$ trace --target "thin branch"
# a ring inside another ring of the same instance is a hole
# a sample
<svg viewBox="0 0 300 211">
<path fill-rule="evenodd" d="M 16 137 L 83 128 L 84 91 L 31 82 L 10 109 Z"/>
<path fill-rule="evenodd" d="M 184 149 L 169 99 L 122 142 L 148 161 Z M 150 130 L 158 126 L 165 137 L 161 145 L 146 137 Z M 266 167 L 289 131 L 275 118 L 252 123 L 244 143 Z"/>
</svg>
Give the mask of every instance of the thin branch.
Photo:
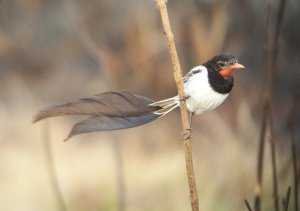
<svg viewBox="0 0 300 211">
<path fill-rule="evenodd" d="M 275 29 L 276 31 L 274 38 L 274 43 L 272 42 L 272 38 L 271 25 L 269 21 L 269 26 L 267 27 L 268 33 L 268 67 L 269 65 L 268 72 L 268 90 L 269 98 L 268 96 L 269 112 L 269 124 L 271 136 L 270 138 L 271 156 L 272 167 L 273 183 L 273 191 L 274 203 L 275 211 L 279 211 L 279 202 L 277 173 L 276 160 L 276 148 L 274 135 L 273 128 L 272 102 L 273 92 L 273 75 L 277 68 L 277 59 L 278 59 L 280 39 L 283 23 L 284 14 L 285 10 L 286 0 L 281 0 L 278 13 L 277 12 L 276 27 Z"/>
<path fill-rule="evenodd" d="M 285 9 L 287 0 L 281 0 L 280 3 L 279 10 L 277 15 L 276 24 L 276 29 L 274 41 L 274 45 L 273 60 L 273 65 L 276 66 L 277 59 L 279 51 L 279 46 L 281 33 L 282 31 L 283 21 L 285 13 Z"/>
<path fill-rule="evenodd" d="M 61 192 L 59 184 L 57 178 L 57 174 L 54 162 L 52 148 L 51 141 L 49 137 L 49 129 L 48 122 L 46 122 L 46 125 L 45 125 L 43 134 L 44 136 L 43 140 L 45 153 L 46 162 L 48 170 L 49 177 L 51 185 L 58 208 L 61 211 L 66 211 L 67 209 Z"/>
<path fill-rule="evenodd" d="M 275 211 L 279 211 L 279 203 L 278 198 L 279 200 L 278 191 L 277 169 L 276 164 L 276 151 L 274 134 L 273 127 L 272 103 L 273 101 L 273 88 L 274 68 L 273 64 L 274 59 L 273 55 L 273 41 L 272 36 L 271 21 L 272 9 L 270 3 L 269 4 L 268 8 L 269 12 L 268 11 L 267 25 L 266 29 L 267 31 L 267 40 L 268 44 L 267 49 L 267 95 L 268 93 L 267 100 L 267 106 L 268 114 L 267 112 L 269 122 L 270 136 L 269 140 L 271 152 L 272 175 L 273 179 L 273 191 L 274 207 Z"/>
<path fill-rule="evenodd" d="M 278 186 L 277 172 L 276 157 L 276 151 L 274 135 L 273 131 L 272 114 L 272 110 L 271 108 L 269 109 L 270 115 L 270 119 L 269 117 L 270 125 L 271 135 L 269 140 L 271 149 L 271 158 L 272 168 L 273 186 L 273 194 L 275 211 L 279 211 L 279 203 Z"/>
<path fill-rule="evenodd" d="M 275 140 L 274 136 L 273 125 L 272 104 L 273 100 L 273 76 L 276 69 L 277 61 L 279 50 L 280 37 L 282 29 L 285 7 L 287 0 L 281 0 L 276 22 L 276 31 L 273 42 L 271 26 L 271 3 L 268 4 L 267 19 L 266 25 L 267 35 L 267 94 L 265 103 L 263 120 L 260 138 L 259 150 L 258 159 L 258 168 L 256 188 L 255 197 L 255 201 L 254 206 L 256 210 L 260 210 L 261 191 L 262 185 L 263 163 L 264 147 L 266 128 L 269 127 L 270 131 L 270 135 L 271 159 L 272 164 L 273 186 L 273 191 L 274 203 L 275 211 L 279 210 L 278 182 L 277 179 L 276 154 Z"/>
<path fill-rule="evenodd" d="M 118 211 L 122 211 L 126 210 L 126 191 L 124 175 L 124 167 L 121 150 L 120 139 L 117 135 L 118 134 L 113 134 L 112 137 L 113 140 L 111 140 L 113 145 L 113 148 L 115 160 L 116 167 L 115 165 L 116 173 L 116 178 L 118 194 Z"/>
<path fill-rule="evenodd" d="M 262 185 L 263 183 L 263 170 L 265 146 L 265 138 L 267 123 L 267 106 L 265 102 L 263 113 L 263 117 L 260 134 L 259 146 L 257 164 L 257 179 L 255 189 L 254 209 L 258 211 L 260 210 L 261 204 Z"/>
<path fill-rule="evenodd" d="M 259 146 L 258 152 L 257 167 L 257 177 L 255 189 L 254 208 L 254 210 L 259 211 L 261 210 L 261 200 L 263 181 L 264 158 L 265 146 L 265 140 L 267 128 L 268 119 L 269 117 L 268 112 L 269 106 L 268 101 L 269 103 L 271 99 L 270 90 L 268 89 L 272 88 L 272 80 L 269 78 L 273 76 L 270 73 L 271 68 L 270 58 L 268 58 L 267 68 L 268 72 L 267 79 L 267 96 L 263 99 L 265 100 L 263 108 L 263 113 L 261 129 L 260 133 Z M 271 15 L 271 9 L 270 5 L 268 6 L 266 24 L 267 33 L 268 47 L 268 51 L 270 50 L 270 46 L 271 44 L 269 40 L 270 34 L 269 27 L 270 29 Z M 268 57 L 271 54 L 267 53 Z"/>
<path fill-rule="evenodd" d="M 192 210 L 195 211 L 199 210 L 197 190 L 196 186 L 193 166 L 192 153 L 192 147 L 191 130 L 189 124 L 189 120 L 188 113 L 185 100 L 181 100 L 180 103 L 181 118 L 183 130 L 185 135 L 184 142 L 187 173 L 189 183 L 190 195 Z M 174 36 L 171 30 L 167 9 L 165 0 L 156 0 L 157 5 L 160 11 L 162 22 L 163 27 L 169 50 L 171 56 L 173 69 L 173 73 L 177 88 L 180 99 L 184 99 L 185 95 L 183 86 L 182 73 L 177 53 L 174 41 Z"/>
<path fill-rule="evenodd" d="M 102 83 L 108 90 L 112 86 L 109 79 L 108 74 L 109 67 L 106 64 L 105 60 L 105 56 L 102 52 L 99 46 L 92 37 L 88 29 L 82 20 L 83 20 L 82 16 L 76 4 L 73 0 L 66 0 L 64 1 L 67 14 L 70 18 L 72 26 L 78 35 L 78 37 L 85 48 L 95 60 L 97 64 L 99 71 L 101 75 Z M 110 142 L 112 145 L 114 154 L 115 162 L 116 177 L 118 200 L 118 211 L 124 211 L 126 208 L 126 199 L 125 195 L 126 193 L 126 189 L 124 175 L 123 161 L 121 152 L 120 147 L 120 140 L 119 136 L 115 133 L 110 136 L 111 140 Z"/>
<path fill-rule="evenodd" d="M 282 199 L 282 201 L 283 211 L 288 211 L 289 204 L 290 198 L 291 188 L 289 185 L 286 195 L 286 197 Z"/>
<path fill-rule="evenodd" d="M 295 131 L 296 125 L 296 119 L 298 100 L 297 102 L 299 95 L 300 97 L 299 93 L 296 93 L 294 97 L 292 112 L 291 123 L 291 146 L 292 156 L 293 166 L 294 184 L 294 201 L 295 211 L 297 211 L 299 210 L 298 199 L 298 182 L 297 167 L 297 163 L 296 144 L 296 135 Z"/>
<path fill-rule="evenodd" d="M 253 211 L 248 201 L 246 200 L 248 199 L 245 199 L 245 203 L 248 210 L 249 211 Z"/>
</svg>

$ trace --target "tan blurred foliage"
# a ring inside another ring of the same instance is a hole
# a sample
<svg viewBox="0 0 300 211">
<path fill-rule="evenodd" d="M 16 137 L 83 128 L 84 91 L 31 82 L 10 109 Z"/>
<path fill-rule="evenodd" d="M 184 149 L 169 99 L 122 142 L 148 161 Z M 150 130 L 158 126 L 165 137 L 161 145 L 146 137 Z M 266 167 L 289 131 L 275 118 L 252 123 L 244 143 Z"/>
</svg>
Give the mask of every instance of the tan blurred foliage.
<svg viewBox="0 0 300 211">
<path fill-rule="evenodd" d="M 158 12 L 153 1 L 137 0 L 124 1 L 106 0 L 77 1 L 73 0 L 30 0 L 26 1 L 2 0 L 0 6 L 0 126 L 0 210 L 57 210 L 48 178 L 43 145 L 43 131 L 49 130 L 59 184 L 69 210 L 116 210 L 118 205 L 115 156 L 112 141 L 119 141 L 124 171 L 126 210 L 189 210 L 188 192 L 180 131 L 179 114 L 175 112 L 149 125 L 115 133 L 118 140 L 114 140 L 110 133 L 97 133 L 78 136 L 66 143 L 62 143 L 75 118 L 56 118 L 50 120 L 48 126 L 43 122 L 36 125 L 31 124 L 32 115 L 38 110 L 47 105 L 66 102 L 74 99 L 99 93 L 108 90 L 127 90 L 157 100 L 175 95 L 175 86 L 171 72 L 171 64 L 163 34 Z M 195 118 L 193 132 L 196 176 L 201 210 L 244 210 L 244 198 L 252 199 L 254 189 L 257 146 L 262 108 L 261 103 L 265 86 L 265 20 L 266 4 L 260 1 L 237 1 L 201 0 L 173 1 L 169 0 L 168 4 L 171 22 L 183 70 L 187 72 L 190 68 L 203 62 L 219 51 L 231 52 L 248 68 L 235 74 L 235 87 L 226 103 L 215 111 Z M 288 2 L 281 43 L 281 49 L 275 83 L 274 110 L 275 131 L 278 138 L 278 152 L 279 178 L 283 193 L 291 181 L 291 169 L 288 143 L 291 98 L 300 81 L 299 64 L 300 49 L 299 2 L 292 0 Z M 267 211 L 271 206 L 271 191 L 269 151 L 266 155 L 265 191 L 268 198 L 263 206 Z M 274 10 L 279 3 L 274 1 Z M 299 126 L 297 132 L 299 138 Z"/>
</svg>

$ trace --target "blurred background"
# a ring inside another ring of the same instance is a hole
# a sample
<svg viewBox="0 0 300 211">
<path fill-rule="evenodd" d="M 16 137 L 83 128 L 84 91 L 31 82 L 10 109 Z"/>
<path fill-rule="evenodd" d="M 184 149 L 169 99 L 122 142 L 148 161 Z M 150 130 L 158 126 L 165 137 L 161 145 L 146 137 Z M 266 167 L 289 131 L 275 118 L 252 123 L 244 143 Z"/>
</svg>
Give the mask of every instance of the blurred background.
<svg viewBox="0 0 300 211">
<path fill-rule="evenodd" d="M 63 142 L 72 126 L 81 117 L 57 117 L 32 125 L 32 116 L 39 110 L 50 105 L 63 103 L 109 90 L 125 90 L 157 100 L 177 95 L 172 73 L 171 62 L 163 32 L 159 13 L 153 0 L 91 0 L 87 1 L 71 0 L 0 0 L 0 7 L 0 210 L 128 210 L 132 211 L 147 210 L 190 210 L 190 205 L 179 114 L 178 110 L 148 125 L 122 131 L 85 134 L 77 136 L 67 142 Z M 267 3 L 263 1 L 213 0 L 188 0 L 184 2 L 177 0 L 169 0 L 168 9 L 179 56 L 184 73 L 221 51 L 229 52 L 237 57 L 240 63 L 246 66 L 246 70 L 235 72 L 235 85 L 230 96 L 222 106 L 214 111 L 194 118 L 193 131 L 193 156 L 200 206 L 200 210 L 246 210 L 244 198 L 253 203 L 259 137 L 266 86 L 266 23 Z M 287 3 L 274 82 L 273 113 L 278 168 L 279 194 L 283 198 L 289 185 L 293 185 L 290 143 L 291 113 L 294 93 L 300 88 L 300 1 L 290 0 Z M 269 142 L 266 143 L 262 209 L 273 211 L 271 166 Z M 279 1 L 272 0 L 272 27 L 275 27 Z M 296 113 L 297 126 L 296 131 L 299 153 L 300 115 Z"/>
</svg>

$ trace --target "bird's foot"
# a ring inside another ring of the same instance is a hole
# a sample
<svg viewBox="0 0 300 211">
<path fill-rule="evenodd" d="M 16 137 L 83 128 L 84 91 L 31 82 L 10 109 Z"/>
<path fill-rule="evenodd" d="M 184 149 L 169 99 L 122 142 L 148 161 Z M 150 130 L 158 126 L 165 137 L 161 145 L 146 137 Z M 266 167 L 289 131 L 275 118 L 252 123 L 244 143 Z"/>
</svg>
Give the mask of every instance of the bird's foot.
<svg viewBox="0 0 300 211">
<path fill-rule="evenodd" d="M 179 98 L 179 101 L 185 101 L 191 97 L 188 95 L 186 96 L 182 97 L 184 98 Z"/>
</svg>

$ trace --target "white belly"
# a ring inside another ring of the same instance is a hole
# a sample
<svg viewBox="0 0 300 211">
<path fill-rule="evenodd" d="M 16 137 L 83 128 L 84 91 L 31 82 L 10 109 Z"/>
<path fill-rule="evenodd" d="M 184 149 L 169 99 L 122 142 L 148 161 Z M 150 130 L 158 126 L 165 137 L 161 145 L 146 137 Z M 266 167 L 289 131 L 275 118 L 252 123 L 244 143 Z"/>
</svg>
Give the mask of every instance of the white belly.
<svg viewBox="0 0 300 211">
<path fill-rule="evenodd" d="M 184 84 L 185 94 L 190 97 L 187 100 L 187 107 L 189 111 L 194 113 L 195 114 L 200 114 L 214 109 L 224 102 L 223 101 L 228 97 L 228 94 L 221 94 L 215 91 L 211 88 L 209 84 L 207 75 L 207 71 L 205 70 L 200 73 L 195 75 L 191 77 L 189 81 Z"/>
</svg>

